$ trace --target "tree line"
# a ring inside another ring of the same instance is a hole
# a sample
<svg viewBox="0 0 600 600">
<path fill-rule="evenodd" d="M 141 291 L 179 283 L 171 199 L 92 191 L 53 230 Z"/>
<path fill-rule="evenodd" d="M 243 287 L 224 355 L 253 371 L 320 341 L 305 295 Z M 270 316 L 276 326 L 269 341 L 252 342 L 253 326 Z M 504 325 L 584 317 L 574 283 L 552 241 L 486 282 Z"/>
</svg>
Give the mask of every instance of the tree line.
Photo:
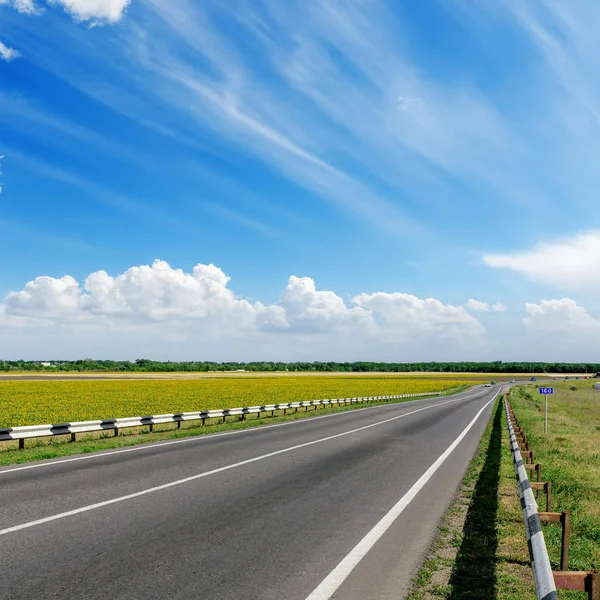
<svg viewBox="0 0 600 600">
<path fill-rule="evenodd" d="M 600 373 L 600 363 L 587 363 L 505 362 L 501 361 L 485 362 L 356 362 L 273 362 L 267 361 L 239 362 L 185 361 L 180 362 L 139 359 L 132 361 L 123 361 L 83 359 L 79 360 L 32 361 L 18 360 L 14 361 L 0 360 L 0 371 L 93 372 L 231 372 L 239 371 L 258 372 L 419 372 L 456 373 L 466 372 L 481 373 Z"/>
</svg>

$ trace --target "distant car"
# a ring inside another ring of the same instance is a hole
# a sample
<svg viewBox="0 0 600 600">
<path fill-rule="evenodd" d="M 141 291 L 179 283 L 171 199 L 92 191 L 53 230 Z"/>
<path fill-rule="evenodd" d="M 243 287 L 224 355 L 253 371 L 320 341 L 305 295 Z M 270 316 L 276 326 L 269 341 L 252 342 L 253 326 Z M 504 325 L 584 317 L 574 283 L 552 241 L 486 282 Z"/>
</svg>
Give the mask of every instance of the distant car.
<svg viewBox="0 0 600 600">
<path fill-rule="evenodd" d="M 509 381 L 511 382 L 509 383 L 515 383 L 515 379 L 513 379 Z"/>
<path fill-rule="evenodd" d="M 492 385 L 496 385 L 496 381 L 492 381 L 491 384 Z"/>
<path fill-rule="evenodd" d="M 491 387 L 491 384 L 490 383 L 486 383 L 485 386 L 486 387 Z"/>
<path fill-rule="evenodd" d="M 565 376 L 565 380 L 568 380 L 569 378 L 569 376 Z"/>
<path fill-rule="evenodd" d="M 535 377 L 531 377 L 531 379 L 529 380 L 533 381 L 537 381 L 537 378 Z"/>
</svg>

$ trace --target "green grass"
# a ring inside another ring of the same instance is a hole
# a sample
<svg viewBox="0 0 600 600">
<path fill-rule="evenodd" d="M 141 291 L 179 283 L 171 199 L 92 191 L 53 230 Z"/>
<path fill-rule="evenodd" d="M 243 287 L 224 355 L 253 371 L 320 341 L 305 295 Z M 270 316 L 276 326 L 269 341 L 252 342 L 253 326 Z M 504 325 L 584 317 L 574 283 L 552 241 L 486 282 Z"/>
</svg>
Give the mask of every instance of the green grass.
<svg viewBox="0 0 600 600">
<path fill-rule="evenodd" d="M 26 449 L 18 450 L 16 441 L 8 442 L 0 442 L 0 466 L 5 466 L 74 455 L 127 447 L 142 444 L 177 439 L 233 430 L 237 430 L 309 418 L 322 415 L 343 412 L 367 407 L 406 402 L 396 400 L 363 404 L 357 404 L 332 408 L 310 408 L 306 413 L 302 410 L 284 415 L 282 411 L 275 411 L 275 417 L 265 417 L 264 413 L 260 418 L 256 415 L 247 415 L 247 420 L 242 421 L 240 417 L 230 417 L 228 422 L 224 424 L 218 419 L 206 419 L 206 426 L 200 426 L 198 421 L 183 422 L 180 429 L 174 429 L 174 424 L 154 425 L 154 433 L 149 433 L 148 427 L 127 429 L 121 430 L 118 437 L 113 437 L 112 433 L 101 432 L 88 434 L 79 434 L 77 442 L 70 442 L 68 435 L 54 438 L 42 438 L 26 440 Z M 457 393 L 468 386 L 462 386 L 453 391 Z"/>
<path fill-rule="evenodd" d="M 600 390 L 594 390 L 592 381 L 578 381 L 571 390 L 572 384 L 559 384 L 554 386 L 555 392 L 549 399 L 548 422 L 548 434 L 543 433 L 543 399 L 536 386 L 522 386 L 513 392 L 511 402 L 516 415 L 527 436 L 535 453 L 536 461 L 543 464 L 543 479 L 552 481 L 553 511 L 569 510 L 571 514 L 571 538 L 569 558 L 569 570 L 600 569 Z M 559 569 L 561 531 L 559 526 L 547 525 L 544 529 L 553 569 Z M 571 593 L 561 592 L 561 597 L 582 597 Z"/>
</svg>

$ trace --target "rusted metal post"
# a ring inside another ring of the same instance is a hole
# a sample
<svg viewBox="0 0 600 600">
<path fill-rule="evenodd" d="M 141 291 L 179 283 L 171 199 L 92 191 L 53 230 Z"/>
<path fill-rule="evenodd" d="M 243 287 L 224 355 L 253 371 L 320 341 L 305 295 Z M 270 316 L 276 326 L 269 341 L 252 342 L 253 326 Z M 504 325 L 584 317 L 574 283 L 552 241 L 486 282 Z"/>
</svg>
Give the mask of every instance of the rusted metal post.
<svg viewBox="0 0 600 600">
<path fill-rule="evenodd" d="M 568 571 L 569 544 L 570 540 L 570 511 L 563 511 L 561 515 L 562 534 L 561 547 L 561 570 Z"/>
<path fill-rule="evenodd" d="M 586 572 L 568 571 L 555 571 L 553 574 L 556 587 L 563 589 L 576 591 L 587 592 L 588 600 L 600 600 L 600 575 L 595 571 Z"/>
<path fill-rule="evenodd" d="M 547 482 L 530 482 L 531 488 L 539 492 L 543 490 L 546 495 L 546 512 L 551 512 L 551 482 L 549 481 Z"/>
<path fill-rule="evenodd" d="M 562 513 L 550 512 L 539 512 L 540 522 L 545 523 L 560 523 L 562 527 L 561 554 L 560 565 L 561 563 L 561 571 L 567 571 L 568 567 L 569 544 L 570 538 L 570 515 L 569 511 L 563 511 Z"/>
<path fill-rule="evenodd" d="M 529 459 L 531 464 L 534 464 L 534 451 L 530 450 L 529 451 L 525 451 L 521 452 L 521 456 L 527 463 Z"/>
<path fill-rule="evenodd" d="M 588 574 L 588 596 L 589 600 L 600 600 L 600 574 L 596 572 Z"/>
</svg>

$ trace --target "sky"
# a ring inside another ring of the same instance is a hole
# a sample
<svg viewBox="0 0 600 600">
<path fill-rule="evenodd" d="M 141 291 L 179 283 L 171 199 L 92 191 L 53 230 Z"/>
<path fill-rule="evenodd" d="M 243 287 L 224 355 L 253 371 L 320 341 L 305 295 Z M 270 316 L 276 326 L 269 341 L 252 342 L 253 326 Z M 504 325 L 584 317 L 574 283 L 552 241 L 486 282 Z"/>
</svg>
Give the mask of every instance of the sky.
<svg viewBox="0 0 600 600">
<path fill-rule="evenodd" d="M 595 61 L 600 52 L 600 4 L 594 1 L 381 0 L 0 0 L 0 359 L 83 358 L 190 360 L 506 360 L 597 361 L 600 324 L 600 201 L 600 79 Z"/>
</svg>

